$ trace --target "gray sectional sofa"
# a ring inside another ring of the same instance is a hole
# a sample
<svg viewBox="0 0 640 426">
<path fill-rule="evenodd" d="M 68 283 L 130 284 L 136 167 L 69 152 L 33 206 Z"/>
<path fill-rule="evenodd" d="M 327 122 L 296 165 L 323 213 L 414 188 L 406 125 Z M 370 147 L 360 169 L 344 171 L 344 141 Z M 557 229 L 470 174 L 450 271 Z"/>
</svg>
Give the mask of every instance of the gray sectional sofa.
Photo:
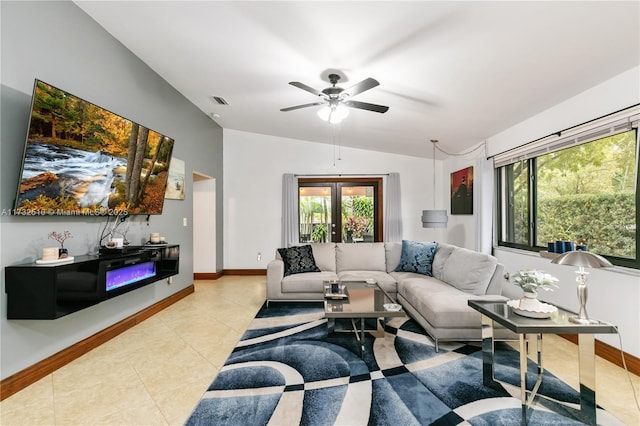
<svg viewBox="0 0 640 426">
<path fill-rule="evenodd" d="M 439 341 L 454 341 L 481 340 L 481 315 L 466 304 L 469 299 L 484 300 L 508 300 L 502 294 L 504 268 L 493 256 L 443 243 L 438 244 L 432 259 L 432 276 L 414 272 L 396 271 L 402 255 L 402 243 L 311 243 L 311 249 L 318 271 L 299 273 L 285 276 L 285 265 L 279 252 L 267 266 L 267 303 L 275 301 L 314 301 L 323 300 L 323 281 L 335 279 L 344 280 L 362 280 L 372 278 L 393 298 L 397 300 L 411 317 L 420 324 L 433 339 L 437 351 Z M 497 328 L 494 335 L 498 339 L 516 339 L 515 335 L 506 329 Z"/>
</svg>

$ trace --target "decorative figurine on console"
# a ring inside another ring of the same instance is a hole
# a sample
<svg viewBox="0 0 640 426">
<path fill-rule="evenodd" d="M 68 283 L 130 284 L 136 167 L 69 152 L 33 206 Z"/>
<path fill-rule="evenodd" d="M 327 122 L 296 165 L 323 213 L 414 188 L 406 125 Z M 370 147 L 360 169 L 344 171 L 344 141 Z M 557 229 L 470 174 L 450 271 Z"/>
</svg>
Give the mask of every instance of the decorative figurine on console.
<svg viewBox="0 0 640 426">
<path fill-rule="evenodd" d="M 58 251 L 58 258 L 63 259 L 68 257 L 68 249 L 64 248 L 64 241 L 69 238 L 73 238 L 72 234 L 67 230 L 65 230 L 64 233 L 60 233 L 53 231 L 48 234 L 48 238 L 54 239 L 60 243 L 60 247 Z"/>
</svg>

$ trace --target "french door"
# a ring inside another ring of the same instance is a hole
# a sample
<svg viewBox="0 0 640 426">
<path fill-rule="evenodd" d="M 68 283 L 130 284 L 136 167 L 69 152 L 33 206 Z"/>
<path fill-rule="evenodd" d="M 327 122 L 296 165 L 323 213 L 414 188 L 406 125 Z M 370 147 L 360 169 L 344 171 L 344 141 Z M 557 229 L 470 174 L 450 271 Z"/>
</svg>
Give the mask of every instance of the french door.
<svg viewBox="0 0 640 426">
<path fill-rule="evenodd" d="M 300 242 L 367 242 L 382 241 L 382 178 L 321 179 L 311 178 L 300 178 L 298 183 L 299 189 L 299 206 Z"/>
</svg>

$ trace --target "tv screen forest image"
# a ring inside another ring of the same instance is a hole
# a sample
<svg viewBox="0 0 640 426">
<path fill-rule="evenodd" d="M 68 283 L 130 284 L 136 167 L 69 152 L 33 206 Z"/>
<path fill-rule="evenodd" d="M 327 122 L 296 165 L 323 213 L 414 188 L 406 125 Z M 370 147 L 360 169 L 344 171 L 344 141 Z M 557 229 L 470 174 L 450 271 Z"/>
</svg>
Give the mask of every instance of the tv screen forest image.
<svg viewBox="0 0 640 426">
<path fill-rule="evenodd" d="M 34 91 L 33 104 L 17 198 L 15 215 L 53 215 L 157 214 L 162 212 L 170 162 L 174 141 L 170 138 L 45 83 L 37 80 Z"/>
</svg>

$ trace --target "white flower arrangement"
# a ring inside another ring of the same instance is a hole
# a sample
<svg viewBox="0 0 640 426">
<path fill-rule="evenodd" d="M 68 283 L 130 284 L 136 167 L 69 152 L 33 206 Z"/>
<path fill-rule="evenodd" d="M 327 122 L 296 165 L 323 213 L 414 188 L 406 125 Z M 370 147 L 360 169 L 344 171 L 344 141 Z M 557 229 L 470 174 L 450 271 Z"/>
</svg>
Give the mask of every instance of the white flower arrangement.
<svg viewBox="0 0 640 426">
<path fill-rule="evenodd" d="M 559 281 L 558 279 L 541 271 L 529 269 L 517 271 L 513 279 L 514 284 L 522 288 L 523 291 L 528 292 L 535 293 L 538 289 L 542 289 L 546 291 L 552 291 L 558 287 L 555 283 Z"/>
</svg>

